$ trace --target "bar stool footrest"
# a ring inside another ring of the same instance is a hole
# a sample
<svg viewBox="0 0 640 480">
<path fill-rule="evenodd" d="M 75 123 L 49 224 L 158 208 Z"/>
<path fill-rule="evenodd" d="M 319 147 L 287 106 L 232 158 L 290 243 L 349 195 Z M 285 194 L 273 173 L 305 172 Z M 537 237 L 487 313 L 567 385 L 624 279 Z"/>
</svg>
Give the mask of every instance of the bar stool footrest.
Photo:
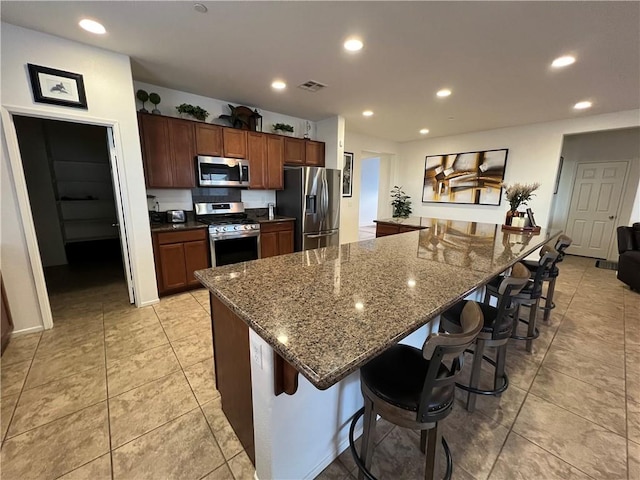
<svg viewBox="0 0 640 480">
<path fill-rule="evenodd" d="M 510 338 L 517 340 L 534 340 L 538 338 L 540 334 L 539 329 L 536 327 L 534 330 L 534 334 L 530 336 L 523 336 L 512 334 Z M 519 319 L 519 322 L 521 322 L 527 325 L 529 325 L 528 321 L 523 319 Z"/>
<path fill-rule="evenodd" d="M 508 389 L 509 383 L 508 374 L 507 376 L 506 371 L 503 375 L 503 384 L 499 388 L 492 390 L 487 390 L 479 389 L 455 382 L 456 387 L 468 392 L 481 395 L 494 396 L 498 395 L 502 393 Z M 484 355 L 481 357 L 495 368 L 497 363 L 487 356 Z M 474 350 L 467 349 L 464 353 L 474 353 Z"/>
<path fill-rule="evenodd" d="M 359 419 L 364 416 L 365 407 L 363 407 L 357 411 L 352 420 L 349 431 L 349 447 L 357 467 L 364 475 L 367 480 L 378 480 L 366 467 L 356 449 L 354 435 L 356 425 Z M 451 451 L 444 437 L 442 437 L 441 440 L 446 459 L 446 472 L 443 480 L 452 480 L 453 464 Z"/>
</svg>

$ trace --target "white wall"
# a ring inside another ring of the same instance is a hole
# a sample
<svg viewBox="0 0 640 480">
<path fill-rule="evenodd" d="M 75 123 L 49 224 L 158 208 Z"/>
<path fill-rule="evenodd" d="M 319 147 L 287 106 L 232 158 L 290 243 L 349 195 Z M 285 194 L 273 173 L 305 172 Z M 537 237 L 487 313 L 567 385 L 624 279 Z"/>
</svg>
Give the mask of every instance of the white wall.
<svg viewBox="0 0 640 480">
<path fill-rule="evenodd" d="M 317 123 L 317 140 L 325 142 L 325 167 L 328 168 L 342 170 L 343 166 L 344 143 L 345 137 L 345 119 L 340 116 L 335 116 L 321 121 Z"/>
<path fill-rule="evenodd" d="M 397 155 L 400 147 L 398 143 L 373 137 L 350 131 L 347 126 L 344 151 L 354 153 L 353 180 L 352 197 L 343 197 L 341 203 L 340 236 L 340 243 L 358 242 L 359 210 L 359 203 L 361 188 L 361 167 L 363 159 L 378 156 L 380 160 L 380 172 L 378 206 L 378 218 L 389 218 L 392 213 L 389 192 L 395 183 Z"/>
<path fill-rule="evenodd" d="M 124 207 L 137 303 L 150 303 L 158 300 L 140 146 L 129 57 L 11 25 L 1 23 L 2 105 L 5 112 L 14 109 L 30 109 L 34 116 L 46 116 L 50 118 L 75 119 L 82 122 L 96 124 L 115 123 L 114 132 L 118 141 L 121 169 L 118 173 L 128 200 Z M 27 260 L 27 243 L 10 174 L 3 177 L 2 202 L 3 215 L 2 246 L 2 270 L 5 275 L 8 300 L 12 306 L 19 305 L 15 315 L 16 330 L 43 324 L 44 312 L 34 315 L 36 301 L 34 279 L 30 274 L 30 266 Z M 37 64 L 83 75 L 88 105 L 86 110 L 34 103 L 27 71 L 27 63 Z M 2 156 L 2 173 L 9 172 L 8 155 L 15 152 L 15 135 L 12 118 L 5 116 L 2 131 L 3 143 L 7 142 L 7 155 Z M 5 222 L 5 213 L 14 220 Z"/>
<path fill-rule="evenodd" d="M 378 204 L 380 176 L 380 157 L 375 157 L 362 160 L 362 165 L 360 179 L 361 186 L 359 204 L 359 226 L 373 225 L 373 221 L 378 218 Z"/>
<path fill-rule="evenodd" d="M 179 117 L 175 107 L 181 104 L 186 103 L 201 107 L 210 113 L 205 122 L 229 126 L 228 123 L 218 118 L 221 114 L 229 114 L 228 104 L 237 105 L 233 102 L 198 95 L 142 82 L 134 81 L 135 90 L 142 89 L 150 93 L 155 92 L 161 96 L 161 102 L 158 107 L 163 115 Z M 162 212 L 168 209 L 176 209 L 193 210 L 193 203 L 190 189 L 148 189 L 147 193 L 156 196 Z M 263 118 L 263 132 L 272 132 L 271 126 L 275 123 L 285 123 L 293 126 L 295 137 L 302 137 L 306 131 L 305 126 L 308 122 L 311 128 L 309 136 L 313 139 L 317 138 L 317 128 L 316 123 L 300 118 L 258 109 Z M 242 200 L 246 208 L 266 208 L 268 203 L 276 203 L 275 191 L 269 190 L 250 190 L 242 189 L 241 194 Z M 147 110 L 152 111 L 153 105 L 147 102 L 145 106 Z M 137 109 L 141 109 L 141 102 L 137 101 Z M 153 207 L 154 202 L 150 201 L 149 208 Z M 246 105 L 253 110 L 254 106 Z"/>
<path fill-rule="evenodd" d="M 575 135 L 569 135 L 564 138 L 562 149 L 563 163 L 558 192 L 553 198 L 551 224 L 555 228 L 564 230 L 566 226 L 576 172 L 578 163 L 625 161 L 629 163 L 629 168 L 621 199 L 621 203 L 616 225 L 630 225 L 631 215 L 640 177 L 640 128 L 629 128 L 627 129 L 613 130 Z M 616 260 L 618 255 L 614 235 L 610 243 L 608 258 Z"/>
<path fill-rule="evenodd" d="M 640 110 L 634 110 L 616 113 L 486 131 L 453 136 L 429 139 L 402 144 L 400 148 L 397 183 L 412 197 L 414 214 L 427 217 L 496 223 L 503 223 L 508 206 L 504 202 L 499 206 L 460 205 L 446 204 L 422 203 L 422 193 L 425 156 L 490 149 L 509 148 L 505 177 L 505 183 L 519 182 L 524 183 L 538 182 L 542 184 L 530 204 L 539 225 L 546 226 L 550 219 L 554 186 L 564 135 L 603 130 L 640 126 Z"/>
</svg>

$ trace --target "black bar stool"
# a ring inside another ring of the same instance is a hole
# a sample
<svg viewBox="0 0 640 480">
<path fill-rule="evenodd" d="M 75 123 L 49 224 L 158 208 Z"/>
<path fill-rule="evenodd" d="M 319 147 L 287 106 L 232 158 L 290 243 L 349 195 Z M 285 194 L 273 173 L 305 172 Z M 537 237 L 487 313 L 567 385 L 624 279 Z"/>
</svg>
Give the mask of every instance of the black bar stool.
<svg viewBox="0 0 640 480">
<path fill-rule="evenodd" d="M 421 450 L 426 453 L 425 479 L 432 480 L 438 471 L 438 444 L 442 443 L 447 459 L 447 479 L 451 478 L 453 466 L 449 449 L 438 428 L 438 422 L 448 416 L 454 404 L 455 380 L 462 366 L 464 352 L 473 342 L 484 324 L 482 312 L 477 302 L 469 302 L 462 311 L 460 324 L 455 332 L 442 331 L 428 336 L 421 350 L 410 346 L 398 344 L 388 349 L 361 368 L 361 388 L 364 399 L 364 407 L 357 412 L 352 421 L 349 434 L 350 450 L 359 469 L 359 479 L 376 480 L 370 471 L 373 454 L 377 414 L 398 426 L 421 431 Z M 360 455 L 355 451 L 354 432 L 357 421 L 364 414 L 364 428 Z M 450 367 L 443 363 L 451 361 Z"/>
<path fill-rule="evenodd" d="M 541 297 L 545 302 L 544 306 L 538 308 L 544 311 L 543 321 L 548 322 L 550 316 L 551 310 L 555 308 L 553 297 L 555 289 L 556 280 L 559 275 L 559 269 L 557 266 L 564 258 L 566 249 L 572 244 L 572 239 L 565 235 L 560 235 L 557 240 L 554 247 L 558 253 L 558 256 L 556 260 L 552 265 L 547 275 L 543 277 L 543 282 L 549 282 L 546 295 Z M 538 267 L 538 262 L 534 260 L 525 260 L 523 262 L 527 268 L 535 274 Z"/>
<path fill-rule="evenodd" d="M 513 339 L 526 341 L 526 351 L 532 352 L 532 342 L 540 335 L 536 325 L 537 312 L 542 292 L 543 277 L 550 275 L 548 272 L 558 255 L 556 250 L 548 245 L 544 245 L 541 250 L 537 269 L 534 276 L 518 294 L 513 296 L 513 300 L 516 304 L 516 309 L 513 316 L 513 329 L 511 335 Z M 484 301 L 488 304 L 491 297 L 500 298 L 499 287 L 503 277 L 498 276 L 487 283 Z M 527 305 L 530 309 L 528 320 L 520 319 L 519 313 L 521 305 Z M 527 323 L 527 334 L 523 336 L 517 333 L 518 322 Z"/>
<path fill-rule="evenodd" d="M 474 350 L 466 350 L 473 354 L 472 370 L 468 386 L 456 382 L 456 386 L 468 392 L 466 408 L 470 412 L 474 411 L 476 402 L 476 395 L 498 395 L 502 393 L 508 388 L 509 382 L 505 369 L 507 346 L 508 341 L 512 334 L 513 322 L 511 316 L 516 310 L 517 305 L 512 299 L 528 284 L 530 277 L 530 271 L 521 263 L 517 263 L 513 267 L 509 276 L 503 277 L 498 290 L 500 296 L 497 308 L 485 303 L 480 305 L 484 319 L 484 325 L 475 342 Z M 468 301 L 462 301 L 452 307 L 441 315 L 441 327 L 448 331 L 461 328 L 461 315 Z M 490 390 L 479 389 L 481 367 L 483 359 L 494 366 L 494 388 Z M 497 348 L 495 362 L 483 354 L 487 347 Z"/>
</svg>

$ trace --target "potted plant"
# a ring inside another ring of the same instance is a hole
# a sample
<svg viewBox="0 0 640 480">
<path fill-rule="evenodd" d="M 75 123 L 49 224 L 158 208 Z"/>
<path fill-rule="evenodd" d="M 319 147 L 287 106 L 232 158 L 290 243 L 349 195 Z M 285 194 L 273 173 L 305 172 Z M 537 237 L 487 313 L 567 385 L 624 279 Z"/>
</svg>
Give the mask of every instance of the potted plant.
<svg viewBox="0 0 640 480">
<path fill-rule="evenodd" d="M 394 186 L 393 190 L 391 191 L 393 212 L 393 218 L 406 218 L 412 213 L 412 209 L 411 205 L 410 196 L 406 195 L 404 191 L 398 186 Z"/>
<path fill-rule="evenodd" d="M 209 114 L 207 111 L 198 106 L 194 106 L 189 104 L 184 103 L 176 107 L 177 111 L 182 116 L 187 115 L 192 117 L 200 121 L 205 121 Z"/>
<path fill-rule="evenodd" d="M 273 124 L 273 128 L 274 132 L 278 134 L 283 135 L 293 136 L 294 128 L 293 126 L 287 124 L 281 123 L 275 123 L 277 124 Z"/>
<path fill-rule="evenodd" d="M 161 101 L 161 97 L 156 93 L 150 93 L 148 98 L 150 102 L 154 105 L 154 108 L 151 113 L 154 114 L 161 114 L 161 113 L 157 107 L 157 106 Z"/>
<path fill-rule="evenodd" d="M 136 93 L 136 98 L 142 102 L 142 107 L 139 111 L 139 112 L 144 113 L 148 113 L 148 110 L 146 110 L 145 105 L 146 101 L 150 100 L 149 99 L 149 94 L 145 90 L 139 89 Z"/>
<path fill-rule="evenodd" d="M 518 208 L 522 205 L 527 205 L 528 201 L 535 195 L 532 193 L 540 187 L 540 183 L 523 184 L 515 183 L 511 185 L 503 184 L 502 185 L 505 190 L 505 197 L 510 204 L 510 210 L 506 213 L 505 225 L 512 225 L 513 217 L 519 217 L 520 215 Z"/>
</svg>

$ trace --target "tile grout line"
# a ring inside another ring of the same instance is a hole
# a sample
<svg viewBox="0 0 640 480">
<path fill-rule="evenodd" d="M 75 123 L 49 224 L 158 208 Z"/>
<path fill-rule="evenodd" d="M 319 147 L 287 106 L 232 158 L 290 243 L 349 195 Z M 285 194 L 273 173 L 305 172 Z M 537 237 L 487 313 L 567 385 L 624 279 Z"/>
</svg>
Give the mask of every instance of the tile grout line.
<svg viewBox="0 0 640 480">
<path fill-rule="evenodd" d="M 488 473 L 487 478 L 490 478 L 500 457 L 501 456 L 507 441 L 512 432 L 516 434 L 513 429 L 530 393 L 531 388 L 533 385 L 543 363 L 563 322 L 567 312 L 578 289 L 577 286 L 570 299 L 566 309 L 562 314 L 557 327 L 542 359 L 531 382 L 525 391 L 525 395 L 521 404 L 508 431 L 504 441 Z M 582 273 L 578 286 L 582 281 L 586 272 L 587 268 L 585 268 Z M 540 312 L 536 312 L 536 320 L 539 313 Z M 565 463 L 571 465 L 570 463 L 565 461 Z"/>
<path fill-rule="evenodd" d="M 4 446 L 4 443 L 10 438 L 14 438 L 8 436 L 16 411 L 26 384 L 27 378 L 31 370 L 36 353 L 42 339 L 42 332 L 40 332 L 40 336 L 38 340 L 38 343 L 35 348 L 28 368 L 26 373 L 20 390 L 17 395 L 18 395 L 16 402 L 9 420 L 5 434 L 3 435 L 1 444 Z"/>
<path fill-rule="evenodd" d="M 203 478 L 210 474 L 218 468 L 223 465 L 227 466 L 233 477 L 235 477 L 222 450 L 213 430 L 207 418 L 195 392 L 184 370 L 184 368 L 180 362 L 177 354 L 171 342 L 168 342 L 178 362 L 181 371 L 196 401 L 197 407 L 203 416 L 215 443 L 221 453 L 224 463 L 220 465 L 210 472 L 209 472 L 202 477 Z M 166 332 L 161 322 L 160 323 L 162 329 L 166 337 Z M 159 319 L 158 315 L 154 307 L 154 312 Z M 212 351 L 212 362 L 213 360 L 213 349 Z M 201 306 L 197 300 L 195 301 Z M 193 295 L 191 295 L 194 299 Z M 244 452 L 244 445 L 243 450 Z"/>
<path fill-rule="evenodd" d="M 110 467 L 111 479 L 114 480 L 114 472 L 113 451 L 112 447 L 111 424 L 110 406 L 109 389 L 108 373 L 107 362 L 107 350 L 106 331 L 105 320 L 104 307 L 104 303 L 102 303 L 102 314 L 103 332 L 104 348 L 105 376 L 106 396 L 107 414 L 108 436 L 109 447 Z"/>
</svg>

